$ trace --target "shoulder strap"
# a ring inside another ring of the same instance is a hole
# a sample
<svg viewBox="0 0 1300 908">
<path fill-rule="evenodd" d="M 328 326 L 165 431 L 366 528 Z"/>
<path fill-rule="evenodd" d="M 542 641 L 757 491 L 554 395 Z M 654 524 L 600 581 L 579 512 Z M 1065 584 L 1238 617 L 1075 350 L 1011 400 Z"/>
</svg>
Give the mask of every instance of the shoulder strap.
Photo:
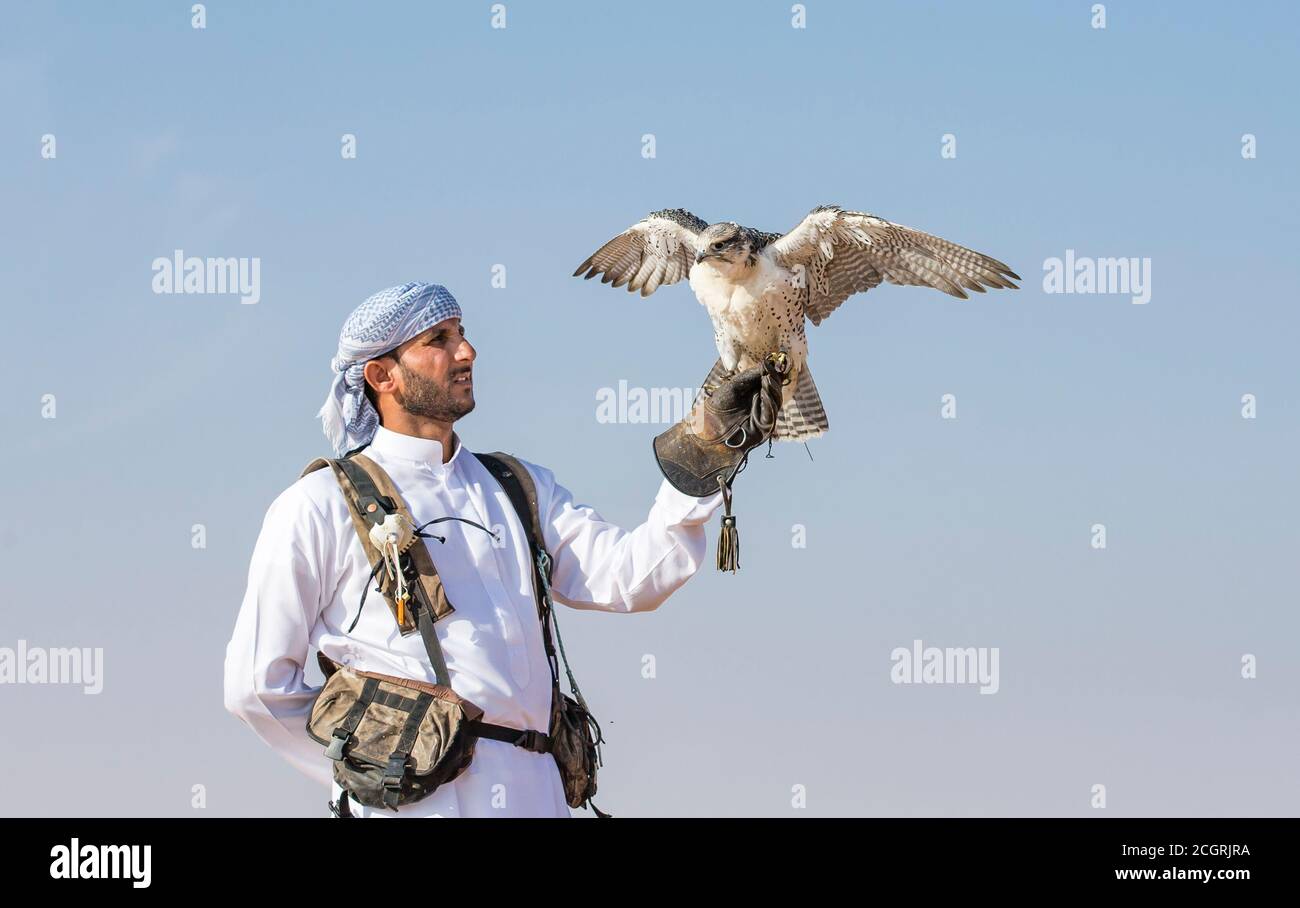
<svg viewBox="0 0 1300 908">
<path fill-rule="evenodd" d="M 541 524 L 535 484 L 528 470 L 513 456 L 500 452 L 490 454 L 475 452 L 476 456 L 503 487 L 529 538 L 534 560 L 540 552 L 546 552 Z"/>
<path fill-rule="evenodd" d="M 515 458 L 502 452 L 486 454 L 476 452 L 476 456 L 502 485 L 527 532 L 532 550 L 534 566 L 534 582 L 546 651 L 551 666 L 557 697 L 560 693 L 556 646 L 552 639 L 552 625 L 570 688 L 585 710 L 586 704 L 568 663 L 550 595 L 550 584 L 552 559 L 545 547 L 535 483 L 526 467 Z"/>
<path fill-rule="evenodd" d="M 316 458 L 303 469 L 300 473 L 299 478 L 303 478 L 311 473 L 331 465 L 329 459 L 323 458 Z"/>
<path fill-rule="evenodd" d="M 396 512 L 413 521 L 402 497 L 385 471 L 371 459 L 360 453 L 347 458 L 337 459 L 318 458 L 303 471 L 302 476 L 328 466 L 332 468 L 349 507 L 355 529 L 372 568 L 378 565 L 382 557 L 369 538 L 370 526 L 381 522 L 388 513 Z M 417 595 L 421 594 L 435 622 L 454 612 L 427 548 L 420 539 L 409 550 L 410 559 L 418 575 Z M 396 620 L 397 609 L 392 580 L 385 571 L 379 571 L 380 590 Z M 408 611 L 398 628 L 404 637 L 419 630 L 417 618 Z"/>
<path fill-rule="evenodd" d="M 371 459 L 358 452 L 344 458 L 313 461 L 304 474 L 328 465 L 332 468 L 348 503 L 354 525 L 372 568 L 378 569 L 382 556 L 369 537 L 370 526 L 381 524 L 389 513 L 399 513 L 415 527 L 414 521 L 401 495 L 386 472 Z M 432 622 L 454 612 L 423 539 L 417 539 L 408 551 L 409 561 L 415 572 L 415 607 L 404 612 L 397 625 L 403 635 L 419 630 L 438 684 L 451 687 L 448 668 Z M 397 621 L 398 615 L 394 579 L 385 571 L 376 571 L 380 579 L 380 591 Z"/>
<path fill-rule="evenodd" d="M 559 695 L 559 667 L 551 631 L 553 615 L 549 600 L 550 557 L 545 548 L 535 484 L 527 470 L 517 459 L 503 452 L 486 453 L 474 452 L 475 456 L 502 486 L 527 536 L 532 557 L 533 583 L 544 647 L 551 670 L 555 696 Z"/>
<path fill-rule="evenodd" d="M 423 589 L 434 621 L 439 620 L 453 613 L 455 609 L 449 601 L 428 549 L 420 539 L 409 551 L 412 562 L 418 573 L 419 587 Z M 386 499 L 395 505 L 395 510 L 416 525 L 400 493 L 386 472 L 374 461 L 362 454 L 354 454 L 344 462 L 359 468 L 351 471 L 354 483 L 360 482 L 359 488 L 365 488 L 364 479 L 373 482 L 374 487 L 370 494 L 382 506 Z M 379 514 L 376 520 L 382 523 L 383 515 Z M 368 542 L 369 526 L 366 534 Z"/>
</svg>

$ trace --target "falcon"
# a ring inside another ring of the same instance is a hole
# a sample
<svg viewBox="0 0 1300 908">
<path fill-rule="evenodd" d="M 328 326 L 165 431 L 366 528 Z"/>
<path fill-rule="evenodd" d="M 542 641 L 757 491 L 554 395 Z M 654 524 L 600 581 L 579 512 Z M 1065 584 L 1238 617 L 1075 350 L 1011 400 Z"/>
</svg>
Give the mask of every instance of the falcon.
<svg viewBox="0 0 1300 908">
<path fill-rule="evenodd" d="M 1019 289 L 1012 281 L 1022 279 L 1000 261 L 935 236 L 869 214 L 833 206 L 817 206 L 788 234 L 770 233 L 728 222 L 709 224 L 685 209 L 667 209 L 653 212 L 593 252 L 573 273 L 647 295 L 685 278 L 711 319 L 719 357 L 702 385 L 707 390 L 741 370 L 760 364 L 769 353 L 785 352 L 789 369 L 773 438 L 792 442 L 818 437 L 830 427 L 809 368 L 805 318 L 817 326 L 851 295 L 888 283 L 931 287 L 965 300 L 968 290 L 983 293 L 988 288 Z"/>
</svg>

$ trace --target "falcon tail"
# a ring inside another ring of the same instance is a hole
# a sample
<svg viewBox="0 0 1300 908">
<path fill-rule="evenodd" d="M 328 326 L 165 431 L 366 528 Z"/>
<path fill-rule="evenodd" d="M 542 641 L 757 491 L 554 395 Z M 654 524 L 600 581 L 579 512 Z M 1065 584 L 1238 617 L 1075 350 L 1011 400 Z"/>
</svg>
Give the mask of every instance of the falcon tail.
<svg viewBox="0 0 1300 908">
<path fill-rule="evenodd" d="M 801 441 L 821 436 L 829 429 L 828 420 L 818 392 L 806 363 L 799 375 L 792 392 L 786 387 L 787 397 L 778 415 L 772 439 L 782 441 Z M 704 380 L 704 387 L 714 387 L 730 375 L 719 358 Z M 696 397 L 696 403 L 703 394 L 702 390 Z"/>
<path fill-rule="evenodd" d="M 822 436 L 829 428 L 828 419 L 809 368 L 805 364 L 797 379 L 793 393 L 785 401 L 778 415 L 773 438 L 780 441 L 801 441 Z"/>
</svg>

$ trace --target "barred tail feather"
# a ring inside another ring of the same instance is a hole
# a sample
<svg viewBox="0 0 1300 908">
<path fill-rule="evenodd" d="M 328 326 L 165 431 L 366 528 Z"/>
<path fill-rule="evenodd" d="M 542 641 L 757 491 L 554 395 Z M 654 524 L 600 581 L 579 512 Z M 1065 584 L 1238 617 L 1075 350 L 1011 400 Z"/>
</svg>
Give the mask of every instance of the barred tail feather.
<svg viewBox="0 0 1300 908">
<path fill-rule="evenodd" d="M 809 368 L 805 364 L 797 379 L 794 391 L 786 400 L 778 414 L 775 430 L 772 437 L 781 441 L 801 441 L 822 436 L 829 428 L 828 419 Z"/>
<path fill-rule="evenodd" d="M 776 426 L 772 436 L 773 440 L 800 441 L 821 436 L 829 429 L 828 419 L 809 369 L 805 366 L 799 375 L 794 389 L 779 411 Z M 706 387 L 716 388 L 719 384 L 733 374 L 735 370 L 726 370 L 720 357 L 708 373 L 692 405 L 692 410 L 703 396 Z"/>
</svg>

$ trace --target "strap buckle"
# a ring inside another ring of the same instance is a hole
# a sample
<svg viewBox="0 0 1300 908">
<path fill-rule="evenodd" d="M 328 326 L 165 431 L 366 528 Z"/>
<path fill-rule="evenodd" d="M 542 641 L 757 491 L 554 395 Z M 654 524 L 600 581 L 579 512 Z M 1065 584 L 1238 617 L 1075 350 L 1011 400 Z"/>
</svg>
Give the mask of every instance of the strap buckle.
<svg viewBox="0 0 1300 908">
<path fill-rule="evenodd" d="M 403 778 L 405 774 L 407 758 L 405 754 L 394 754 L 389 760 L 385 769 L 383 779 L 383 785 L 385 789 L 392 790 L 400 789 Z"/>
<path fill-rule="evenodd" d="M 533 729 L 528 729 L 523 731 L 515 743 L 517 747 L 537 753 L 549 753 L 549 740 L 545 734 Z"/>
<path fill-rule="evenodd" d="M 341 727 L 335 729 L 330 743 L 325 753 L 326 758 L 335 761 L 340 760 L 344 758 L 344 748 L 351 735 Z"/>
</svg>

